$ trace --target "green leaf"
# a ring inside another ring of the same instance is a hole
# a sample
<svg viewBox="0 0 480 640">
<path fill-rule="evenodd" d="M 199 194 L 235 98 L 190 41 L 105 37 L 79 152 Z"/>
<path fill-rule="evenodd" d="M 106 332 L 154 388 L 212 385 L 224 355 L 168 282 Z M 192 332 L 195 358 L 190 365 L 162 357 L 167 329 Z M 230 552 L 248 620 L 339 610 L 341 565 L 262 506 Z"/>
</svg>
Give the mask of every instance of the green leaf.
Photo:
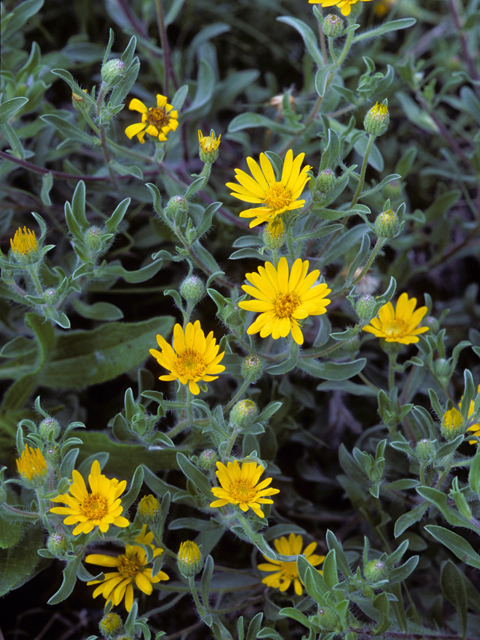
<svg viewBox="0 0 480 640">
<path fill-rule="evenodd" d="M 122 497 L 122 505 L 125 511 L 127 511 L 136 499 L 141 489 L 143 483 L 144 475 L 143 467 L 140 464 L 136 469 L 131 482 L 130 488 L 125 496 Z"/>
<path fill-rule="evenodd" d="M 23 27 L 31 17 L 38 13 L 44 4 L 44 0 L 26 0 L 18 5 L 6 15 L 2 15 L 1 26 L 1 33 L 2 45 L 6 44 L 7 40 Z"/>
<path fill-rule="evenodd" d="M 214 561 L 211 555 L 208 555 L 205 559 L 201 581 L 201 587 L 202 599 L 207 607 L 209 600 L 210 587 L 213 575 L 214 567 Z"/>
<path fill-rule="evenodd" d="M 403 18 L 383 23 L 382 25 L 369 31 L 366 31 L 354 37 L 353 44 L 365 39 L 369 39 L 381 36 L 393 31 L 396 31 L 408 28 L 416 24 L 416 18 Z"/>
<path fill-rule="evenodd" d="M 187 115 L 198 114 L 209 102 L 212 98 L 215 87 L 215 75 L 209 63 L 204 58 L 200 58 L 200 62 L 198 71 L 196 92 L 190 107 L 183 112 L 184 119 Z"/>
<path fill-rule="evenodd" d="M 333 589 L 339 582 L 339 580 L 337 568 L 336 553 L 335 549 L 331 549 L 328 553 L 321 568 L 323 573 L 323 578 L 325 583 L 328 588 Z"/>
<path fill-rule="evenodd" d="M 8 549 L 0 549 L 0 596 L 3 596 L 11 590 L 21 586 L 26 581 L 35 568 L 39 560 L 39 556 L 37 550 L 43 547 L 43 527 L 33 526 L 29 526 L 24 529 L 21 544 Z"/>
<path fill-rule="evenodd" d="M 75 558 L 69 562 L 63 571 L 63 577 L 62 584 L 58 591 L 48 600 L 48 604 L 57 604 L 67 598 L 72 592 L 76 583 L 76 574 L 81 562 L 80 558 Z"/>
<path fill-rule="evenodd" d="M 426 531 L 442 544 L 449 548 L 456 557 L 467 564 L 477 569 L 480 569 L 480 555 L 477 554 L 469 543 L 461 536 L 440 526 L 434 525 L 428 525 L 424 527 Z"/>
<path fill-rule="evenodd" d="M 95 140 L 89 135 L 71 123 L 64 117 L 54 114 L 48 114 L 39 117 L 44 121 L 52 126 L 58 131 L 67 139 L 71 139 L 91 147 Z"/>
<path fill-rule="evenodd" d="M 308 618 L 302 613 L 298 609 L 291 607 L 285 607 L 280 610 L 279 613 L 281 616 L 290 618 L 304 625 L 306 628 L 310 628 L 310 624 Z"/>
<path fill-rule="evenodd" d="M 480 449 L 478 446 L 470 469 L 468 481 L 470 487 L 475 494 L 480 495 Z"/>
<path fill-rule="evenodd" d="M 296 343 L 292 342 L 291 347 L 290 354 L 288 358 L 282 363 L 275 365 L 266 368 L 266 372 L 272 375 L 283 375 L 288 372 L 295 368 L 296 364 L 297 365 L 299 353 L 299 347 Z"/>
<path fill-rule="evenodd" d="M 51 206 L 51 202 L 49 194 L 53 186 L 53 177 L 52 173 L 48 172 L 42 176 L 42 185 L 41 192 L 40 196 L 43 203 L 47 206 Z"/>
<path fill-rule="evenodd" d="M 251 128 L 263 127 L 275 132 L 292 135 L 297 133 L 303 129 L 303 125 L 299 125 L 295 127 L 290 127 L 283 125 L 260 114 L 250 112 L 243 113 L 233 118 L 228 127 L 228 132 L 231 133 L 240 131 Z"/>
<path fill-rule="evenodd" d="M 406 530 L 411 526 L 422 519 L 424 515 L 428 509 L 430 505 L 427 503 L 423 503 L 418 505 L 413 509 L 404 514 L 396 521 L 394 531 L 395 538 L 399 537 Z"/>
<path fill-rule="evenodd" d="M 339 381 L 348 379 L 356 375 L 362 371 L 366 364 L 367 360 L 362 358 L 346 363 L 322 362 L 316 360 L 303 358 L 298 361 L 297 366 L 304 371 L 315 377 L 333 381 Z"/>
<path fill-rule="evenodd" d="M 19 541 L 22 535 L 22 526 L 19 522 L 13 521 L 9 521 L 3 518 L 0 518 L 0 549 L 7 549 L 12 547 L 16 545 Z"/>
<path fill-rule="evenodd" d="M 296 29 L 303 39 L 306 47 L 309 53 L 319 68 L 324 66 L 323 57 L 317 45 L 318 39 L 316 35 L 310 27 L 302 21 L 296 18 L 288 16 L 277 17 L 278 21 L 289 25 Z"/>
<path fill-rule="evenodd" d="M 456 526 L 469 527 L 478 532 L 478 528 L 476 528 L 465 518 L 457 511 L 448 506 L 447 501 L 447 497 L 443 492 L 433 488 L 421 486 L 416 489 L 417 493 L 437 507 L 450 525 Z"/>
<path fill-rule="evenodd" d="M 177 454 L 177 462 L 180 468 L 188 479 L 194 484 L 196 488 L 204 494 L 208 499 L 212 499 L 211 485 L 207 479 L 188 459 L 183 453 L 179 452 Z"/>
<path fill-rule="evenodd" d="M 110 303 L 104 302 L 99 302 L 89 305 L 75 298 L 70 300 L 73 307 L 82 317 L 90 319 L 108 321 L 115 321 L 123 318 L 124 314 L 118 307 Z"/>
<path fill-rule="evenodd" d="M 467 614 L 468 600 L 466 587 L 463 574 L 457 566 L 449 560 L 442 567 L 440 582 L 443 594 L 451 603 L 455 607 L 460 619 L 462 633 L 462 637 L 465 637 L 467 628 Z"/>
<path fill-rule="evenodd" d="M 116 233 L 119 225 L 125 215 L 126 212 L 131 201 L 131 198 L 126 198 L 120 202 L 110 217 L 105 224 L 105 228 L 107 233 Z"/>
<path fill-rule="evenodd" d="M 5 124 L 13 114 L 20 109 L 28 102 L 28 98 L 22 97 L 16 97 L 5 101 L 0 106 L 0 125 Z"/>
<path fill-rule="evenodd" d="M 119 262 L 111 262 L 102 269 L 101 274 L 103 276 L 117 276 L 123 278 L 127 283 L 134 284 L 145 282 L 154 277 L 163 266 L 163 260 L 157 260 L 137 270 L 131 271 L 126 270 Z"/>
</svg>

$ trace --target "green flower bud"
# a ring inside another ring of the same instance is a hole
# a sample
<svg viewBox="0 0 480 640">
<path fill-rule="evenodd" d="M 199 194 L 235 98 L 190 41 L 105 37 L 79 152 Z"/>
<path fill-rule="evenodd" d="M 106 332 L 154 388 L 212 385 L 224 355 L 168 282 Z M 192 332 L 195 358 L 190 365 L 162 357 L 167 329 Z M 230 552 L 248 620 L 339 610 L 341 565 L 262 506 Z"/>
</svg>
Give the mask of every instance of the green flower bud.
<svg viewBox="0 0 480 640">
<path fill-rule="evenodd" d="M 423 323 L 424 326 L 428 326 L 431 332 L 438 333 L 439 329 L 440 329 L 440 325 L 438 321 L 435 317 L 431 316 L 429 316 L 424 318 Z"/>
<path fill-rule="evenodd" d="M 388 570 L 384 562 L 378 559 L 368 561 L 364 568 L 364 573 L 365 579 L 372 583 L 376 583 L 380 581 L 385 579 L 388 574 Z"/>
<path fill-rule="evenodd" d="M 107 640 L 112 640 L 119 637 L 118 636 L 123 630 L 123 622 L 119 615 L 113 612 L 105 615 L 99 623 L 99 627 L 100 631 Z"/>
<path fill-rule="evenodd" d="M 315 181 L 315 189 L 325 194 L 330 193 L 334 188 L 336 184 L 336 177 L 334 173 L 331 169 L 325 169 L 319 173 Z"/>
<path fill-rule="evenodd" d="M 385 101 L 383 104 L 376 103 L 367 113 L 364 120 L 364 128 L 367 133 L 376 137 L 380 136 L 386 132 L 389 124 L 389 117 L 388 106 Z"/>
<path fill-rule="evenodd" d="M 123 61 L 119 59 L 114 59 L 105 63 L 102 67 L 101 71 L 101 75 L 102 81 L 106 84 L 112 84 L 122 79 L 125 75 L 125 65 Z"/>
<path fill-rule="evenodd" d="M 364 322 L 368 322 L 372 319 L 375 306 L 376 302 L 375 298 L 371 295 L 365 294 L 357 301 L 356 306 L 356 312 L 359 318 Z"/>
<path fill-rule="evenodd" d="M 219 148 L 221 139 L 221 135 L 215 138 L 215 133 L 212 129 L 209 136 L 203 136 L 201 130 L 198 130 L 199 148 L 199 155 L 202 162 L 212 164 L 218 158 L 219 152 Z"/>
<path fill-rule="evenodd" d="M 46 304 L 51 306 L 55 304 L 58 301 L 59 297 L 57 290 L 53 288 L 49 288 L 43 291 L 43 298 Z"/>
<path fill-rule="evenodd" d="M 415 449 L 415 454 L 418 460 L 423 463 L 429 463 L 433 461 L 435 457 L 436 451 L 435 443 L 427 439 L 423 439 L 418 441 Z"/>
<path fill-rule="evenodd" d="M 95 226 L 91 226 L 84 234 L 84 241 L 87 248 L 92 252 L 97 252 L 101 249 L 102 245 L 103 231 L 99 227 Z"/>
<path fill-rule="evenodd" d="M 57 420 L 51 417 L 47 417 L 40 423 L 39 428 L 39 432 L 41 437 L 46 440 L 55 440 L 59 436 L 61 428 Z"/>
<path fill-rule="evenodd" d="M 219 459 L 217 453 L 212 449 L 208 449 L 203 451 L 199 458 L 198 463 L 199 467 L 203 470 L 209 471 L 215 469 L 216 463 Z"/>
<path fill-rule="evenodd" d="M 137 508 L 137 515 L 141 523 L 149 525 L 158 522 L 160 518 L 161 514 L 161 509 L 160 504 L 156 497 L 150 494 L 143 497 L 140 501 Z"/>
<path fill-rule="evenodd" d="M 180 287 L 180 293 L 183 298 L 188 302 L 194 304 L 200 301 L 204 297 L 205 293 L 205 286 L 203 282 L 199 277 L 193 275 L 186 278 L 183 282 Z"/>
<path fill-rule="evenodd" d="M 251 400 L 242 400 L 236 403 L 232 409 L 230 415 L 230 421 L 234 427 L 241 430 L 249 427 L 255 422 L 259 414 L 258 406 Z"/>
<path fill-rule="evenodd" d="M 278 250 L 284 245 L 285 241 L 285 230 L 283 222 L 281 217 L 277 216 L 274 220 L 270 221 L 263 231 L 263 241 L 266 247 L 272 250 Z"/>
<path fill-rule="evenodd" d="M 325 17 L 322 28 L 325 36 L 332 38 L 336 38 L 342 35 L 344 27 L 344 24 L 341 18 L 333 14 L 329 14 Z"/>
<path fill-rule="evenodd" d="M 383 192 L 384 196 L 391 199 L 395 199 L 399 198 L 402 194 L 403 187 L 401 181 L 397 180 L 394 180 L 385 185 Z"/>
<path fill-rule="evenodd" d="M 181 543 L 177 558 L 177 565 L 180 572 L 184 577 L 193 577 L 201 571 L 203 566 L 203 559 L 202 554 L 197 544 L 192 541 L 186 541 Z"/>
<path fill-rule="evenodd" d="M 71 96 L 72 100 L 72 105 L 74 109 L 81 112 L 84 111 L 88 111 L 92 105 L 81 95 L 75 94 L 73 92 Z M 82 89 L 83 93 L 87 93 L 87 89 Z"/>
<path fill-rule="evenodd" d="M 49 464 L 54 465 L 59 465 L 62 459 L 60 448 L 57 444 L 48 447 L 45 452 L 45 458 Z"/>
<path fill-rule="evenodd" d="M 47 543 L 47 547 L 50 552 L 57 558 L 63 558 L 68 550 L 68 540 L 63 534 L 59 533 L 54 533 L 48 536 Z"/>
<path fill-rule="evenodd" d="M 397 214 L 391 209 L 390 210 L 383 212 L 379 214 L 375 221 L 375 232 L 379 238 L 385 238 L 389 239 L 393 238 L 397 234 L 399 225 Z"/>
<path fill-rule="evenodd" d="M 254 354 L 246 357 L 242 364 L 241 369 L 241 373 L 244 379 L 252 383 L 256 382 L 261 376 L 263 371 L 263 365 L 260 357 Z"/>
<path fill-rule="evenodd" d="M 454 407 L 444 413 L 440 430 L 443 437 L 448 441 L 454 440 L 457 436 L 465 433 L 466 429 L 466 425 L 464 425 L 463 417 L 459 410 Z"/>
<path fill-rule="evenodd" d="M 188 202 L 184 197 L 180 196 L 173 196 L 169 201 L 165 209 L 165 215 L 169 218 L 174 221 L 177 226 L 182 226 L 186 221 L 189 208 Z"/>
<path fill-rule="evenodd" d="M 317 613 L 313 616 L 309 616 L 309 620 L 315 625 L 326 631 L 335 631 L 338 624 L 339 620 L 338 614 L 332 609 L 324 606 L 319 606 Z"/>
<path fill-rule="evenodd" d="M 444 384 L 448 383 L 450 376 L 452 372 L 452 367 L 448 360 L 444 358 L 438 358 L 434 363 L 434 373 Z"/>
<path fill-rule="evenodd" d="M 235 305 L 230 307 L 225 308 L 223 315 L 223 319 L 228 325 L 233 327 L 242 325 L 244 322 L 245 312 Z"/>
</svg>

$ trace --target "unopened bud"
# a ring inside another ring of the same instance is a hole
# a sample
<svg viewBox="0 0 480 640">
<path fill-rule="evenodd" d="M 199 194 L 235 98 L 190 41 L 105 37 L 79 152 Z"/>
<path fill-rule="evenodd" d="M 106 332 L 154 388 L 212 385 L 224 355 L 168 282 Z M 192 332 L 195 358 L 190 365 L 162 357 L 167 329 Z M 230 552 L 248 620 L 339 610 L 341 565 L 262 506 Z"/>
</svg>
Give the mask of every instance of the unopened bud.
<svg viewBox="0 0 480 640">
<path fill-rule="evenodd" d="M 203 566 L 203 559 L 202 554 L 197 544 L 192 541 L 186 541 L 181 543 L 177 558 L 177 565 L 180 572 L 184 577 L 193 577 L 199 573 Z"/>
<path fill-rule="evenodd" d="M 99 627 L 100 631 L 107 640 L 117 639 L 119 635 L 123 630 L 123 622 L 119 615 L 112 612 L 105 615 L 99 623 Z"/>
<path fill-rule="evenodd" d="M 230 415 L 230 421 L 235 428 L 242 430 L 247 428 L 256 422 L 259 412 L 258 407 L 254 401 L 246 399 L 248 400 L 242 400 L 236 403 L 232 409 Z"/>
<path fill-rule="evenodd" d="M 333 609 L 322 606 L 320 606 L 315 616 L 309 616 L 309 620 L 315 625 L 326 631 L 334 631 L 339 621 L 339 618 L 337 614 Z"/>
<path fill-rule="evenodd" d="M 43 293 L 43 298 L 46 304 L 49 305 L 54 305 L 58 301 L 59 297 L 57 290 L 53 288 L 47 288 Z"/>
<path fill-rule="evenodd" d="M 379 214 L 375 221 L 375 231 L 378 237 L 381 238 L 391 239 L 397 234 L 399 225 L 397 214 L 391 209 Z"/>
<path fill-rule="evenodd" d="M 368 322 L 372 319 L 375 306 L 376 302 L 375 298 L 371 295 L 365 294 L 357 301 L 356 306 L 356 312 L 359 318 L 364 322 Z"/>
<path fill-rule="evenodd" d="M 193 275 L 186 278 L 183 282 L 180 287 L 180 293 L 183 298 L 189 303 L 194 304 L 201 300 L 205 294 L 205 287 L 203 281 L 198 277 Z"/>
<path fill-rule="evenodd" d="M 260 357 L 254 354 L 246 357 L 242 364 L 241 369 L 241 373 L 244 379 L 252 383 L 256 382 L 261 376 L 263 371 L 263 365 Z"/>
<path fill-rule="evenodd" d="M 335 186 L 336 182 L 336 177 L 334 173 L 331 169 L 325 169 L 319 173 L 315 181 L 315 188 L 319 191 L 327 194 L 333 190 Z"/>
<path fill-rule="evenodd" d="M 89 250 L 93 252 L 97 252 L 102 247 L 102 243 L 103 231 L 99 227 L 95 226 L 90 226 L 87 230 L 84 235 L 84 240 L 85 244 Z"/>
<path fill-rule="evenodd" d="M 141 523 L 149 525 L 158 522 L 160 518 L 161 513 L 161 509 L 160 504 L 156 497 L 150 494 L 143 497 L 140 501 L 137 508 L 137 514 L 139 519 Z"/>
<path fill-rule="evenodd" d="M 340 17 L 333 14 L 328 14 L 324 19 L 322 28 L 324 33 L 326 37 L 336 38 L 342 35 L 344 27 L 344 23 Z"/>
<path fill-rule="evenodd" d="M 180 196 L 173 196 L 169 201 L 165 209 L 165 213 L 167 217 L 175 221 L 177 226 L 181 226 L 185 223 L 189 209 L 188 202 L 184 197 Z"/>
<path fill-rule="evenodd" d="M 57 444 L 52 445 L 54 446 L 49 446 L 45 451 L 45 458 L 48 463 L 54 466 L 58 466 L 61 462 L 62 458 L 60 448 Z"/>
<path fill-rule="evenodd" d="M 386 132 L 389 124 L 389 115 L 387 103 L 380 104 L 377 102 L 367 113 L 364 120 L 364 128 L 367 133 L 376 137 L 380 136 Z"/>
<path fill-rule="evenodd" d="M 418 441 L 415 449 L 415 454 L 418 460 L 423 463 L 428 463 L 432 462 L 435 456 L 436 452 L 436 448 L 434 443 L 430 440 L 426 439 L 421 439 L 423 440 Z"/>
<path fill-rule="evenodd" d="M 72 93 L 71 97 L 72 99 L 72 105 L 75 110 L 80 111 L 87 111 L 90 109 L 91 105 L 88 100 L 87 100 L 81 95 L 75 94 L 77 93 Z M 83 93 L 87 93 L 87 89 L 82 89 Z"/>
<path fill-rule="evenodd" d="M 208 449 L 203 451 L 199 457 L 198 462 L 199 467 L 203 470 L 208 471 L 215 469 L 216 463 L 218 460 L 218 456 L 216 452 L 212 449 Z"/>
<path fill-rule="evenodd" d="M 446 411 L 443 416 L 440 430 L 443 437 L 448 441 L 454 440 L 458 435 L 462 435 L 466 430 L 466 425 L 464 425 L 463 417 L 459 410 L 454 407 L 451 409 Z"/>
<path fill-rule="evenodd" d="M 386 567 L 385 563 L 378 559 L 374 560 L 367 562 L 364 568 L 364 573 L 365 579 L 372 583 L 378 582 L 386 578 L 388 571 Z"/>
<path fill-rule="evenodd" d="M 277 216 L 274 220 L 270 221 L 264 229 L 263 234 L 263 241 L 266 247 L 272 250 L 278 250 L 284 245 L 285 241 L 285 230 L 283 222 L 280 217 Z"/>
<path fill-rule="evenodd" d="M 62 534 L 58 533 L 53 533 L 48 537 L 47 542 L 47 547 L 50 552 L 57 558 L 63 558 L 68 548 L 68 541 L 66 537 Z"/>
<path fill-rule="evenodd" d="M 39 428 L 39 432 L 41 437 L 46 440 L 55 440 L 60 433 L 60 425 L 57 420 L 51 417 L 47 417 L 40 423 Z"/>
<path fill-rule="evenodd" d="M 101 73 L 101 77 L 103 82 L 110 85 L 118 81 L 124 77 L 125 73 L 125 65 L 123 61 L 119 59 L 114 59 L 107 62 L 102 66 Z"/>
<path fill-rule="evenodd" d="M 446 380 L 448 382 L 451 371 L 451 365 L 447 359 L 443 358 L 438 358 L 434 363 L 434 372 L 436 376 L 444 381 Z"/>
<path fill-rule="evenodd" d="M 233 327 L 241 325 L 244 323 L 245 316 L 245 312 L 241 309 L 235 305 L 229 308 L 228 307 L 224 310 L 223 319 L 228 325 Z"/>
</svg>

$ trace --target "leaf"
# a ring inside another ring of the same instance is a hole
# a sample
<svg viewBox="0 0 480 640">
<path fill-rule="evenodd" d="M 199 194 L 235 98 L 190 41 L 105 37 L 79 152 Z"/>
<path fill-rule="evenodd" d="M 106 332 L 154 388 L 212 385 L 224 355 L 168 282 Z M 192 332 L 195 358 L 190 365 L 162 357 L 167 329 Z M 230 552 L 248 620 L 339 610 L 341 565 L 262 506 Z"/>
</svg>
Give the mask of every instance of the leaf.
<svg viewBox="0 0 480 640">
<path fill-rule="evenodd" d="M 428 509 L 430 505 L 427 503 L 422 503 L 410 511 L 404 514 L 396 521 L 394 531 L 395 538 L 399 537 L 404 531 L 417 522 L 421 520 Z"/>
<path fill-rule="evenodd" d="M 416 19 L 409 17 L 386 22 L 381 25 L 380 26 L 369 31 L 366 31 L 354 37 L 353 42 L 354 44 L 362 40 L 378 37 L 387 33 L 408 28 L 416 24 Z"/>
<path fill-rule="evenodd" d="M 23 107 L 28 101 L 28 98 L 22 97 L 17 97 L 4 101 L 0 106 L 0 126 L 7 122 L 10 117 L 17 111 Z"/>
<path fill-rule="evenodd" d="M 204 58 L 200 58 L 200 62 L 198 71 L 196 92 L 190 107 L 183 112 L 183 116 L 190 115 L 194 113 L 200 112 L 203 107 L 211 100 L 215 86 L 215 75 L 209 63 Z"/>
<path fill-rule="evenodd" d="M 183 453 L 179 452 L 177 454 L 177 462 L 184 475 L 194 484 L 196 488 L 204 494 L 208 499 L 212 499 L 211 485 L 207 479 L 188 459 Z"/>
<path fill-rule="evenodd" d="M 278 21 L 289 25 L 296 29 L 303 39 L 306 47 L 309 53 L 319 68 L 324 66 L 323 57 L 318 47 L 317 42 L 318 40 L 316 35 L 310 27 L 302 21 L 296 18 L 288 16 L 277 17 Z"/>
<path fill-rule="evenodd" d="M 73 307 L 82 317 L 90 319 L 108 321 L 115 321 L 123 318 L 123 312 L 116 306 L 110 303 L 104 302 L 99 302 L 89 305 L 74 297 L 71 301 Z"/>
<path fill-rule="evenodd" d="M 268 367 L 265 371 L 272 375 L 283 375 L 288 372 L 295 368 L 296 364 L 297 365 L 299 353 L 299 347 L 296 343 L 292 343 L 289 357 L 282 363 Z"/>
<path fill-rule="evenodd" d="M 362 371 L 365 366 L 367 361 L 364 357 L 347 363 L 321 362 L 317 360 L 303 358 L 299 360 L 297 366 L 304 371 L 315 377 L 333 381 L 339 381 L 348 379 L 356 375 Z"/>
<path fill-rule="evenodd" d="M 63 577 L 62 584 L 58 591 L 48 600 L 48 604 L 57 604 L 67 598 L 72 592 L 76 583 L 76 574 L 80 564 L 80 558 L 77 557 L 69 562 L 63 571 Z"/>
<path fill-rule="evenodd" d="M 457 566 L 452 562 L 449 559 L 442 568 L 440 581 L 443 594 L 452 604 L 455 608 L 459 616 L 462 632 L 462 637 L 465 637 L 467 628 L 467 611 L 468 603 L 467 592 L 463 574 Z"/>
<path fill-rule="evenodd" d="M 24 529 L 21 544 L 8 549 L 0 549 L 0 596 L 3 596 L 11 590 L 20 586 L 26 581 L 35 568 L 39 560 L 39 556 L 37 550 L 43 546 L 43 527 L 33 526 L 29 526 Z"/>
<path fill-rule="evenodd" d="M 0 518 L 0 549 L 7 549 L 12 547 L 16 545 L 19 541 L 22 535 L 22 527 L 20 523 L 15 521 L 9 521 L 3 518 Z"/>
<path fill-rule="evenodd" d="M 336 549 L 331 549 L 326 556 L 321 568 L 323 573 L 323 578 L 327 587 L 333 589 L 339 582 L 337 567 L 336 554 Z"/>
<path fill-rule="evenodd" d="M 308 618 L 302 613 L 298 609 L 291 607 L 285 607 L 280 610 L 279 613 L 281 616 L 291 618 L 304 625 L 305 627 L 310 628 L 310 624 Z"/>
<path fill-rule="evenodd" d="M 23 27 L 31 17 L 40 11 L 44 3 L 44 0 L 27 0 L 17 5 L 12 11 L 3 16 L 3 6 L 2 9 L 1 32 L 2 45 L 5 45 L 8 39 Z"/>
<path fill-rule="evenodd" d="M 471 566 L 477 569 L 480 569 L 480 555 L 477 554 L 469 543 L 461 536 L 440 526 L 434 525 L 428 525 L 424 527 L 427 532 L 452 551 L 453 554 L 462 561 Z"/>
<path fill-rule="evenodd" d="M 263 127 L 274 132 L 288 134 L 292 135 L 297 133 L 303 129 L 303 125 L 300 124 L 294 127 L 290 127 L 283 125 L 260 114 L 250 112 L 246 113 L 243 113 L 233 118 L 228 127 L 228 132 L 231 133 L 240 131 L 251 128 Z"/>
<path fill-rule="evenodd" d="M 54 114 L 47 114 L 40 117 L 43 121 L 52 126 L 58 131 L 67 139 L 71 139 L 86 145 L 91 146 L 94 144 L 94 139 L 89 135 L 71 123 L 64 117 Z"/>
</svg>

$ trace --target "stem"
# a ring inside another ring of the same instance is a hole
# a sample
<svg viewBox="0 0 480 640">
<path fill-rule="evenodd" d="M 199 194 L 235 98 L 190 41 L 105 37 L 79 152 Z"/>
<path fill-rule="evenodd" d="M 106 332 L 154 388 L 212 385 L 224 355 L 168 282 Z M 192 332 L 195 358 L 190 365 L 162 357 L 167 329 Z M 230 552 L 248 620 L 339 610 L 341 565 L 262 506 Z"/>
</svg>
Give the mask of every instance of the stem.
<svg viewBox="0 0 480 640">
<path fill-rule="evenodd" d="M 32 280 L 36 290 L 37 294 L 41 296 L 43 294 L 43 290 L 40 281 L 38 273 L 38 267 L 35 265 L 28 269 L 28 272 Z"/>
<path fill-rule="evenodd" d="M 376 136 L 369 134 L 369 138 L 366 149 L 361 169 L 360 177 L 358 185 L 349 208 L 351 209 L 356 203 L 359 197 L 364 184 L 365 177 L 369 155 L 374 141 Z"/>
<path fill-rule="evenodd" d="M 163 88 L 166 96 L 168 95 L 169 87 L 169 77 L 171 76 L 175 90 L 178 89 L 178 82 L 173 68 L 171 64 L 171 59 L 169 46 L 167 36 L 163 10 L 162 0 L 155 0 L 156 11 L 157 15 L 157 22 L 164 59 L 164 75 Z"/>
<path fill-rule="evenodd" d="M 42 518 L 40 513 L 29 512 L 18 509 L 6 503 L 2 503 L 2 508 L 10 512 L 19 516 L 23 519 L 28 520 L 37 520 Z"/>
<path fill-rule="evenodd" d="M 103 124 L 98 124 L 98 131 L 100 138 L 101 146 L 103 154 L 111 180 L 115 189 L 118 189 L 118 185 L 116 177 L 110 164 L 110 160 L 111 160 L 107 144 L 105 128 Z M 107 86 L 106 84 L 102 82 L 96 104 L 96 116 L 97 120 L 100 118 L 101 110 L 102 109 Z"/>
<path fill-rule="evenodd" d="M 225 465 L 226 460 L 230 455 L 232 449 L 239 432 L 239 430 L 235 428 L 230 436 L 226 446 L 225 451 L 222 457 L 222 463 L 224 463 Z"/>
<path fill-rule="evenodd" d="M 210 626 L 206 620 L 206 612 L 205 607 L 201 604 L 195 584 L 195 580 L 193 576 L 188 576 L 188 583 L 195 603 L 198 613 L 203 621 L 209 626 Z"/>
<path fill-rule="evenodd" d="M 389 352 L 389 370 L 388 377 L 389 391 L 391 392 L 395 385 L 395 369 L 397 358 L 397 352 Z"/>
<path fill-rule="evenodd" d="M 229 409 L 238 401 L 245 391 L 249 385 L 250 383 L 249 381 L 245 380 L 235 395 L 223 409 L 223 413 L 226 414 Z"/>
<path fill-rule="evenodd" d="M 357 285 L 367 273 L 375 259 L 380 250 L 382 249 L 386 242 L 386 239 L 382 238 L 378 238 L 370 256 L 367 262 L 361 272 L 352 282 L 352 286 Z"/>
</svg>

